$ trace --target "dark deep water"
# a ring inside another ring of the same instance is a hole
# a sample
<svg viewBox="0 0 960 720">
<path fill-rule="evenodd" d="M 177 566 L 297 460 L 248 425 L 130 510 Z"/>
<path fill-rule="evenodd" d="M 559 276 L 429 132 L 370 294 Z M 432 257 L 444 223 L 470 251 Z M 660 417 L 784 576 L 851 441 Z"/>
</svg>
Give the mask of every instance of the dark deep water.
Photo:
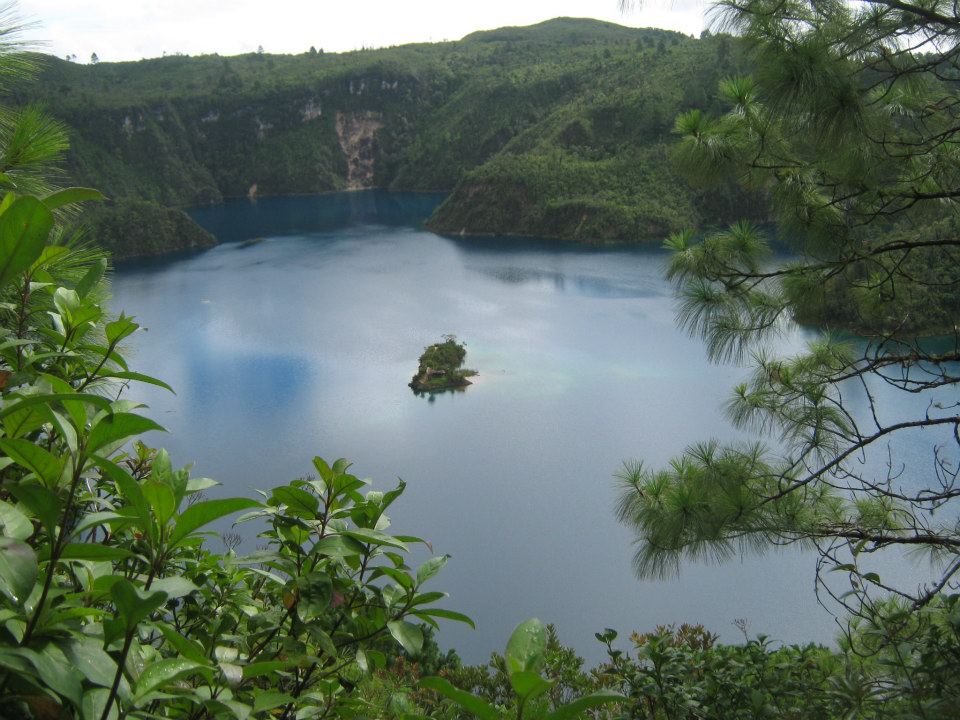
<svg viewBox="0 0 960 720">
<path fill-rule="evenodd" d="M 453 559 L 431 585 L 450 594 L 448 606 L 473 616 L 479 630 L 447 623 L 439 639 L 471 662 L 502 646 L 514 624 L 534 615 L 558 625 L 561 638 L 593 662 L 602 656 L 593 634 L 607 627 L 645 631 L 660 623 L 701 622 L 730 642 L 740 637 L 731 621 L 745 617 L 751 630 L 785 642 L 832 641 L 837 626 L 815 600 L 813 557 L 793 551 L 737 560 L 722 566 L 687 565 L 679 579 L 663 582 L 638 581 L 631 572 L 631 535 L 613 517 L 617 490 L 612 476 L 625 458 L 640 458 L 655 468 L 696 440 L 733 438 L 721 408 L 744 368 L 708 364 L 701 343 L 675 328 L 671 290 L 662 278 L 664 255 L 656 249 L 605 249 L 523 239 L 449 239 L 417 228 L 441 196 L 371 192 L 234 202 L 192 213 L 224 243 L 206 252 L 124 265 L 115 272 L 113 308 L 136 316 L 150 331 L 138 335 L 131 352 L 131 369 L 158 375 L 176 388 L 176 397 L 149 387 L 135 390 L 170 433 L 153 440 L 169 448 L 176 461 L 223 482 L 225 494 L 247 494 L 310 473 L 312 455 L 350 458 L 356 472 L 384 490 L 399 477 L 409 482 L 407 492 L 393 508 L 394 529 L 424 537 Z M 481 374 L 465 393 L 416 398 L 407 386 L 421 350 L 451 332 L 468 343 L 468 364 Z M 777 343 L 779 352 L 799 347 L 804 338 L 797 331 Z M 930 445 L 907 449 L 922 459 Z M 266 239 L 244 247 L 236 240 Z"/>
</svg>

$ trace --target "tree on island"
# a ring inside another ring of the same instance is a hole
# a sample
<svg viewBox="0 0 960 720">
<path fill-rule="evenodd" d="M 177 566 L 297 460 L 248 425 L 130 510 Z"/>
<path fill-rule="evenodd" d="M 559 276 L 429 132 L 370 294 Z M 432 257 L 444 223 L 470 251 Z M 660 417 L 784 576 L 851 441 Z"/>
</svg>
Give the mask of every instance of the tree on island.
<svg viewBox="0 0 960 720">
<path fill-rule="evenodd" d="M 679 291 L 679 324 L 704 339 L 713 360 L 751 361 L 754 375 L 735 389 L 727 408 L 733 425 L 756 435 L 751 443 L 693 445 L 661 471 L 627 463 L 619 515 L 637 534 L 636 569 L 640 575 L 658 577 L 677 572 L 682 560 L 724 560 L 744 551 L 798 544 L 818 552 L 817 596 L 834 597 L 850 620 L 848 640 L 859 654 L 880 654 L 893 670 L 884 680 L 861 678 L 864 690 L 929 708 L 929 717 L 945 717 L 958 708 L 960 530 L 958 511 L 960 339 L 957 322 L 960 175 L 957 150 L 960 139 L 960 24 L 955 5 L 938 1 L 873 0 L 859 4 L 769 0 L 721 0 L 717 26 L 740 35 L 754 48 L 756 75 L 723 80 L 721 91 L 732 110 L 717 119 L 695 109 L 677 118 L 678 156 L 692 181 L 706 185 L 728 179 L 768 191 L 781 242 L 789 243 L 793 258 L 776 257 L 765 233 L 745 222 L 698 240 L 691 232 L 673 235 L 665 244 L 674 254 L 667 273 Z M 794 357 L 771 357 L 761 343 L 790 327 L 788 318 L 822 317 L 834 289 L 844 290 L 847 306 L 837 325 L 856 328 L 860 337 L 850 342 L 825 333 Z M 928 581 L 919 585 L 878 572 L 877 556 L 910 551 L 930 564 Z M 928 444 L 925 457 L 904 454 L 904 442 Z M 924 330 L 946 333 L 935 341 L 915 338 Z"/>
<path fill-rule="evenodd" d="M 443 342 L 427 346 L 420 358 L 417 373 L 408 385 L 417 392 L 431 392 L 449 389 L 464 388 L 472 383 L 466 378 L 476 375 L 476 371 L 462 368 L 466 355 L 466 349 L 463 343 L 458 342 L 455 335 L 449 334 L 443 336 Z"/>
</svg>

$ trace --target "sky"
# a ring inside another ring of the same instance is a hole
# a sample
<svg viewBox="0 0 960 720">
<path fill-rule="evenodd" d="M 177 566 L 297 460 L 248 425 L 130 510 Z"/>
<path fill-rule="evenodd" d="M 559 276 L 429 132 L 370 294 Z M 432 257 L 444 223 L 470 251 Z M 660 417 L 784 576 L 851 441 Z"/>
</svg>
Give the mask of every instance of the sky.
<svg viewBox="0 0 960 720">
<path fill-rule="evenodd" d="M 622 14 L 617 0 L 397 0 L 112 0 L 19 0 L 19 14 L 24 20 L 36 23 L 25 35 L 39 50 L 63 57 L 69 54 L 86 63 L 94 52 L 101 61 L 135 60 L 175 53 L 230 55 L 255 51 L 261 45 L 267 53 L 301 53 L 313 46 L 330 52 L 429 41 L 456 40 L 474 31 L 512 25 L 528 25 L 559 16 L 590 17 L 637 27 L 658 27 L 698 35 L 704 26 L 704 6 L 700 0 L 646 0 L 643 8 Z"/>
</svg>

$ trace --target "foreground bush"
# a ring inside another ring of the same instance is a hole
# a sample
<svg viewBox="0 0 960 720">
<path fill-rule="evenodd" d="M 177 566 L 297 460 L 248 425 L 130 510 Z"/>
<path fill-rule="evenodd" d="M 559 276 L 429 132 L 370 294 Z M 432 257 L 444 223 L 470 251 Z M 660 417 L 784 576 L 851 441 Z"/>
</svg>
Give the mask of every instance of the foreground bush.
<svg viewBox="0 0 960 720">
<path fill-rule="evenodd" d="M 129 370 L 120 346 L 139 329 L 129 317 L 111 318 L 102 304 L 106 263 L 96 252 L 53 243 L 54 214 L 73 201 L 97 198 L 97 192 L 73 189 L 40 198 L 7 194 L 0 206 L 0 670 L 0 717 L 69 717 L 97 720 L 125 717 L 215 718 L 343 716 L 362 704 L 353 691 L 363 674 L 386 664 L 385 636 L 414 656 L 424 643 L 420 624 L 443 618 L 471 622 L 465 616 L 433 606 L 445 594 L 422 589 L 446 562 L 446 556 L 431 557 L 414 572 L 405 562 L 409 547 L 422 539 L 390 535 L 386 511 L 403 492 L 403 484 L 387 492 L 367 490 L 344 461 L 313 460 L 316 477 L 297 480 L 262 493 L 262 499 L 202 497 L 216 482 L 174 467 L 166 451 L 149 449 L 137 438 L 160 427 L 125 395 L 129 382 L 164 383 Z M 245 510 L 242 520 L 258 520 L 265 548 L 249 556 L 209 549 L 210 524 Z"/>
</svg>

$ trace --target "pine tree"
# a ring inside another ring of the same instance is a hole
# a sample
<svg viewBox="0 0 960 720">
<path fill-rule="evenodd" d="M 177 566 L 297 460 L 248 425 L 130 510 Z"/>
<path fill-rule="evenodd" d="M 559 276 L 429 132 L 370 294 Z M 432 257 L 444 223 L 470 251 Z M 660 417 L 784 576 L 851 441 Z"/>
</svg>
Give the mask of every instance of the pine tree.
<svg viewBox="0 0 960 720">
<path fill-rule="evenodd" d="M 684 558 L 723 560 L 745 550 L 800 543 L 819 552 L 818 577 L 822 591 L 835 592 L 819 572 L 837 568 L 849 576 L 851 592 L 836 597 L 854 616 L 875 619 L 895 601 L 908 617 L 956 592 L 960 561 L 960 527 L 956 523 L 960 434 L 957 391 L 960 355 L 957 199 L 960 195 L 960 21 L 954 5 L 938 0 L 877 0 L 856 5 L 795 0 L 721 0 L 714 29 L 740 35 L 755 49 L 755 75 L 726 79 L 720 89 L 732 109 L 720 118 L 692 110 L 677 119 L 678 157 L 692 183 L 736 182 L 767 190 L 779 241 L 789 245 L 794 259 L 775 258 L 768 233 L 744 222 L 698 241 L 690 231 L 672 236 L 665 245 L 674 252 L 668 273 L 679 291 L 679 324 L 704 340 L 713 360 L 751 362 L 753 376 L 735 389 L 727 407 L 732 424 L 755 435 L 749 444 L 695 444 L 663 470 L 652 471 L 635 462 L 624 466 L 620 515 L 637 533 L 636 570 L 645 577 L 675 573 Z M 796 357 L 775 357 L 764 350 L 766 340 L 792 326 L 789 320 L 810 318 L 855 330 L 859 337 L 851 342 L 825 332 Z M 865 555 L 921 550 L 931 563 L 930 581 L 920 587 L 897 583 L 862 566 Z M 923 456 L 902 454 L 906 445 L 927 447 Z M 921 331 L 945 333 L 935 341 L 915 337 Z"/>
</svg>

